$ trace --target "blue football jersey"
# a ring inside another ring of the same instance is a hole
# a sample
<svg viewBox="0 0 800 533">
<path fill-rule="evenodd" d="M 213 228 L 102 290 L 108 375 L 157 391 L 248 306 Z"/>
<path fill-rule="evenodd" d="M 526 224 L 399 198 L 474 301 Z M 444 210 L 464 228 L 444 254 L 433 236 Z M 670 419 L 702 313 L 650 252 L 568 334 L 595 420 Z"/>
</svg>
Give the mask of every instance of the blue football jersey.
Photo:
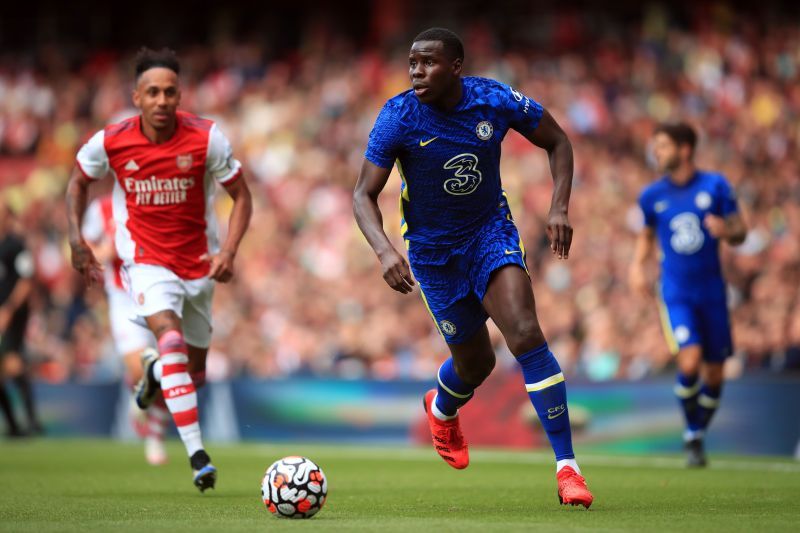
<svg viewBox="0 0 800 533">
<path fill-rule="evenodd" d="M 465 77 L 462 81 L 463 95 L 454 109 L 445 112 L 420 102 L 411 89 L 390 99 L 383 107 L 370 134 L 365 157 L 377 166 L 389 168 L 396 162 L 402 179 L 401 192 L 402 230 L 405 238 L 415 244 L 430 245 L 449 245 L 461 243 L 487 223 L 503 201 L 499 167 L 502 141 L 510 127 L 526 136 L 538 126 L 543 112 L 541 105 L 505 84 L 487 78 Z"/>
<path fill-rule="evenodd" d="M 719 254 L 719 241 L 710 235 L 702 222 L 707 213 L 727 218 L 738 209 L 734 190 L 723 176 L 717 173 L 697 171 L 688 183 L 682 186 L 676 185 L 665 176 L 644 189 L 639 199 L 639 204 L 643 212 L 645 224 L 655 230 L 662 254 L 661 265 L 662 285 L 665 291 L 674 290 L 684 290 L 700 292 L 706 289 L 717 291 L 724 285 Z"/>
</svg>

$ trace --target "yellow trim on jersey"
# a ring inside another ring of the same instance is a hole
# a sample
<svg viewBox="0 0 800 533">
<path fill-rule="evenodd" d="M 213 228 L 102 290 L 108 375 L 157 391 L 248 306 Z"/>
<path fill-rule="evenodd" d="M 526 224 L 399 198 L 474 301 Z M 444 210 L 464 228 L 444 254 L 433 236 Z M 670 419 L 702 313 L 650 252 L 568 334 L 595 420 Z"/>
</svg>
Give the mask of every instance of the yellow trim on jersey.
<svg viewBox="0 0 800 533">
<path fill-rule="evenodd" d="M 408 184 L 403 170 L 402 165 L 399 159 L 396 160 L 396 165 L 402 181 L 404 185 L 402 193 L 401 198 L 407 200 L 405 201 L 410 201 L 408 189 Z"/>
<path fill-rule="evenodd" d="M 662 296 L 660 286 L 657 291 L 657 297 L 656 297 L 662 330 L 669 349 L 672 355 L 677 355 L 680 349 L 679 344 L 674 336 L 667 308 Z"/>
<path fill-rule="evenodd" d="M 530 273 L 527 266 L 527 262 L 525 260 L 526 251 L 522 239 L 521 234 L 518 243 L 522 255 L 524 267 L 526 272 L 530 277 Z M 502 190 L 502 195 L 505 199 L 506 205 L 508 208 L 509 212 L 506 217 L 509 222 L 515 223 L 511 214 L 509 199 L 506 192 Z"/>
<path fill-rule="evenodd" d="M 520 234 L 519 243 L 519 247 L 521 251 L 522 255 L 523 265 L 527 274 L 530 276 L 530 273 L 527 266 L 526 258 L 526 254 L 525 247 L 523 243 L 521 235 Z"/>
<path fill-rule="evenodd" d="M 552 376 L 538 382 L 530 384 L 525 385 L 527 392 L 534 392 L 539 391 L 557 384 L 563 382 L 565 379 L 562 371 L 557 374 Z"/>
<path fill-rule="evenodd" d="M 405 177 L 400 160 L 396 159 L 396 165 L 403 185 L 400 197 L 399 198 L 399 210 L 402 222 L 400 230 L 403 237 L 408 232 L 408 225 L 405 221 L 405 215 L 404 211 L 403 200 L 408 202 L 410 201 L 408 189 L 408 184 Z"/>
<path fill-rule="evenodd" d="M 444 335 L 441 330 L 435 316 L 434 315 L 423 292 L 420 286 L 420 293 L 424 303 L 435 325 L 437 330 L 444 339 Z"/>
</svg>

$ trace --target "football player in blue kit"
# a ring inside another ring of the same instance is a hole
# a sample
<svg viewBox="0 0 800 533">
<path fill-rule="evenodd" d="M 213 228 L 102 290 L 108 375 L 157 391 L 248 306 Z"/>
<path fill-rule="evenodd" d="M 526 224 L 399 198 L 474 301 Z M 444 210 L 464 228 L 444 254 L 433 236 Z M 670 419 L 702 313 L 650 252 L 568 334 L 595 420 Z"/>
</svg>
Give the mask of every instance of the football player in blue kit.
<svg viewBox="0 0 800 533">
<path fill-rule="evenodd" d="M 658 292 L 662 323 L 669 347 L 677 356 L 678 375 L 674 391 L 682 406 L 686 424 L 684 440 L 688 456 L 687 464 L 692 467 L 706 466 L 703 439 L 712 417 L 719 404 L 723 380 L 723 363 L 732 351 L 731 331 L 726 300 L 726 289 L 719 256 L 720 240 L 735 246 L 743 242 L 747 231 L 740 215 L 734 190 L 722 174 L 697 170 L 693 161 L 697 137 L 695 131 L 685 123 L 660 125 L 654 132 L 653 151 L 659 170 L 666 174 L 645 188 L 638 199 L 644 216 L 644 227 L 638 238 L 629 273 L 630 286 L 642 295 L 651 294 L 652 286 L 646 275 L 645 266 L 658 241 L 661 254 L 661 269 Z"/>
<path fill-rule="evenodd" d="M 424 405 L 435 449 L 452 468 L 463 469 L 469 464 L 468 448 L 459 425 L 458 409 L 468 402 L 495 365 L 495 355 L 485 322 L 488 317 L 494 319 L 522 370 L 526 389 L 555 452 L 559 501 L 588 508 L 593 498 L 582 477 L 573 452 L 564 377 L 555 356 L 549 350 L 538 321 L 524 249 L 501 185 L 499 166 L 502 140 L 511 127 L 548 153 L 554 184 L 551 208 L 546 222 L 552 253 L 562 260 L 568 257 L 573 233 L 567 216 L 573 171 L 573 154 L 569 139 L 549 113 L 538 103 L 509 86 L 490 79 L 461 76 L 464 57 L 463 42 L 451 31 L 436 27 L 417 35 L 409 52 L 409 70 L 412 88 L 390 99 L 381 110 L 370 136 L 354 195 L 354 213 L 359 226 L 380 261 L 385 281 L 395 290 L 407 295 L 418 281 L 421 295 L 452 354 L 439 369 L 437 388 L 425 394 Z M 402 178 L 400 208 L 408 261 L 392 246 L 383 229 L 378 199 L 395 163 Z"/>
</svg>

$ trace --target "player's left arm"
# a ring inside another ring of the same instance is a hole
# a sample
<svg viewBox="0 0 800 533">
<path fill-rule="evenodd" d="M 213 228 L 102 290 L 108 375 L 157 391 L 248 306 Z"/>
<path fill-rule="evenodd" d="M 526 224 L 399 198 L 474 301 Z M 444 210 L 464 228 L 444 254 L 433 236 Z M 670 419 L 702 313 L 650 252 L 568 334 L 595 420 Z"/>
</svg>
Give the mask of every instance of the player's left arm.
<svg viewBox="0 0 800 533">
<path fill-rule="evenodd" d="M 227 236 L 224 244 L 218 253 L 209 257 L 210 264 L 209 277 L 221 283 L 226 283 L 232 279 L 233 273 L 233 264 L 241 241 L 249 225 L 252 214 L 252 196 L 245 180 L 240 176 L 232 183 L 223 187 L 233 200 L 233 207 L 229 219 Z"/>
<path fill-rule="evenodd" d="M 710 213 L 705 216 L 703 223 L 713 237 L 725 241 L 729 244 L 735 246 L 744 242 L 747 234 L 747 227 L 739 212 L 735 212 L 725 217 L 718 216 Z"/>
<path fill-rule="evenodd" d="M 747 233 L 747 227 L 741 215 L 742 210 L 737 200 L 734 189 L 724 178 L 720 178 L 717 182 L 715 190 L 716 204 L 715 212 L 706 214 L 703 223 L 712 236 L 718 239 L 726 241 L 730 245 L 738 245 L 745 241 Z"/>
<path fill-rule="evenodd" d="M 223 187 L 233 200 L 233 206 L 229 219 L 227 236 L 224 244 L 218 253 L 212 255 L 204 254 L 200 259 L 208 261 L 210 265 L 208 277 L 216 281 L 223 283 L 230 281 L 233 275 L 233 264 L 241 241 L 249 225 L 252 214 L 252 196 L 243 175 L 241 163 L 233 157 L 232 146 L 227 138 L 214 123 L 209 134 L 209 142 L 206 163 L 207 170 Z"/>
<path fill-rule="evenodd" d="M 561 259 L 567 259 L 571 245 L 573 234 L 573 229 L 568 219 L 568 209 L 571 192 L 574 165 L 572 145 L 567 135 L 547 110 L 543 109 L 542 115 L 537 128 L 524 136 L 533 144 L 547 151 L 554 184 L 554 189 L 547 221 L 547 234 L 551 244 L 551 251 Z"/>
<path fill-rule="evenodd" d="M 17 255 L 14 262 L 14 267 L 19 277 L 11 293 L 4 303 L 0 307 L 0 334 L 5 332 L 14 314 L 20 308 L 28 301 L 33 289 L 34 260 L 29 250 L 23 249 Z"/>
</svg>

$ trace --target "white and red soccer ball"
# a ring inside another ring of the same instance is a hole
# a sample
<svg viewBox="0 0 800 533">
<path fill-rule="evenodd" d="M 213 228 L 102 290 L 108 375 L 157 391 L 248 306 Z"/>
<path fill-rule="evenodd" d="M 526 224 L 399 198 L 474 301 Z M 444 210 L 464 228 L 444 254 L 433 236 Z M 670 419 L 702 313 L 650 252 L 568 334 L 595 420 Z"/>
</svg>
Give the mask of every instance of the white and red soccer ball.
<svg viewBox="0 0 800 533">
<path fill-rule="evenodd" d="M 296 456 L 287 456 L 273 463 L 266 471 L 262 481 L 261 491 L 263 503 L 274 516 L 285 518 L 309 518 L 315 515 L 324 505 L 327 495 L 327 481 L 322 469 L 312 461 L 304 457 Z"/>
</svg>

